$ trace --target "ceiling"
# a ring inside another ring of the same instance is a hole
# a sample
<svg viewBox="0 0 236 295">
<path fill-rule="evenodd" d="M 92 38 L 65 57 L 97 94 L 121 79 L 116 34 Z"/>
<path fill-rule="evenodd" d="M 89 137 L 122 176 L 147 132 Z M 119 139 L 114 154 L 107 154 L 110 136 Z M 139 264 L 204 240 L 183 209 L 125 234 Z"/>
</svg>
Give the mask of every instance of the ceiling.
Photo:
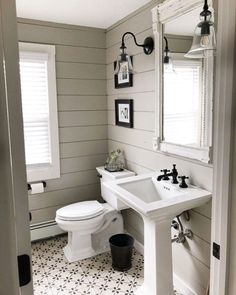
<svg viewBox="0 0 236 295">
<path fill-rule="evenodd" d="M 17 12 L 18 17 L 63 23 L 77 25 L 87 26 L 101 28 L 107 28 L 152 0 L 80 0 L 16 0 Z"/>
</svg>

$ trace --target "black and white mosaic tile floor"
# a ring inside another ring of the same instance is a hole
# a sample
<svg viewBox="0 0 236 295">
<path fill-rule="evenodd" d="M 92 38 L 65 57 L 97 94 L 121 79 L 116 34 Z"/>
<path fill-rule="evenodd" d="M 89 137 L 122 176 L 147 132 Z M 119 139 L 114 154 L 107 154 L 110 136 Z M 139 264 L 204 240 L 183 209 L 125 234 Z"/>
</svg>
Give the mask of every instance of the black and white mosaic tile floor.
<svg viewBox="0 0 236 295">
<path fill-rule="evenodd" d="M 36 242 L 32 244 L 32 260 L 34 291 L 34 295 L 68 295 L 72 294 L 79 295 L 133 295 L 135 290 L 143 283 L 143 256 L 134 250 L 133 254 L 133 268 L 126 272 L 122 272 L 114 271 L 111 266 L 111 257 L 109 252 L 87 259 L 82 260 L 74 263 L 70 263 L 64 258 L 63 247 L 66 245 L 67 239 L 66 235 L 54 238 Z M 175 295 L 184 295 L 176 292 Z"/>
<path fill-rule="evenodd" d="M 63 248 L 66 244 L 67 236 L 63 236 L 41 241 L 32 244 L 32 261 L 33 269 L 34 295 L 44 294 L 51 295 L 66 295 L 73 294 L 80 295 L 84 294 L 95 295 L 111 295 L 115 294 L 124 295 L 131 295 L 137 287 L 141 285 L 143 281 L 143 256 L 134 251 L 133 258 L 133 268 L 126 272 L 118 272 L 113 270 L 111 266 L 111 257 L 109 252 L 95 256 L 89 259 L 85 259 L 79 262 L 69 263 L 65 258 L 63 252 Z"/>
</svg>

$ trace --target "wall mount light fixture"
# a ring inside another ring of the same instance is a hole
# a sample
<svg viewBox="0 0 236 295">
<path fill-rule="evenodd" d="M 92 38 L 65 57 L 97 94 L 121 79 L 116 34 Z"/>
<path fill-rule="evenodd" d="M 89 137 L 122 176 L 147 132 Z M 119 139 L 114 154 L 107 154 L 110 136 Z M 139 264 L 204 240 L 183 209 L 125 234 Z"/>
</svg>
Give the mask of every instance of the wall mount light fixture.
<svg viewBox="0 0 236 295">
<path fill-rule="evenodd" d="M 133 37 L 135 45 L 139 47 L 142 47 L 144 52 L 146 55 L 150 55 L 153 51 L 154 47 L 154 41 L 152 37 L 146 37 L 143 44 L 138 44 L 135 35 L 131 32 L 125 32 L 122 37 L 122 41 L 120 49 L 121 52 L 117 59 L 115 71 L 115 74 L 118 74 L 120 71 L 122 62 L 123 63 L 127 63 L 128 67 L 128 71 L 129 73 L 133 73 L 133 68 L 131 60 L 129 54 L 126 53 L 127 46 L 126 48 L 125 44 L 125 36 L 130 35 Z"/>
<path fill-rule="evenodd" d="M 164 36 L 165 44 L 164 54 L 164 58 L 163 60 L 164 64 L 169 64 L 170 60 L 171 60 L 169 55 L 170 51 L 169 49 L 168 42 L 167 38 Z"/>
<path fill-rule="evenodd" d="M 215 35 L 214 22 L 211 20 L 212 16 L 212 12 L 209 10 L 208 1 L 206 0 L 204 2 L 203 10 L 200 14 L 200 18 L 201 22 L 197 25 L 194 33 L 193 42 L 191 47 L 187 54 L 186 53 L 185 57 L 194 58 L 202 58 L 206 57 L 209 53 L 214 52 L 216 48 L 216 39 Z"/>
<path fill-rule="evenodd" d="M 168 42 L 168 40 L 165 36 L 163 37 L 165 41 L 164 56 L 163 58 L 164 70 L 165 73 L 175 73 L 174 69 L 173 62 L 172 58 L 170 56 L 170 52 Z"/>
</svg>

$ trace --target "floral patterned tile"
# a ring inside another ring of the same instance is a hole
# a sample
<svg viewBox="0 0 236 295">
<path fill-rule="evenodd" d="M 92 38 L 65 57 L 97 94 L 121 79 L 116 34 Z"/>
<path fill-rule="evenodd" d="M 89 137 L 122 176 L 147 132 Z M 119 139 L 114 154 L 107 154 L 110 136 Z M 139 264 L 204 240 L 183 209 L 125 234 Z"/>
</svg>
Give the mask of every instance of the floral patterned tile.
<svg viewBox="0 0 236 295">
<path fill-rule="evenodd" d="M 67 242 L 67 236 L 60 236 L 53 238 L 32 243 L 32 267 L 33 273 L 34 295 L 133 295 L 135 290 L 143 283 L 143 256 L 134 250 L 132 258 L 132 268 L 128 271 L 124 272 L 120 272 L 113 270 L 110 252 L 103 253 L 96 256 L 73 263 L 69 263 L 64 256 L 63 249 Z"/>
</svg>

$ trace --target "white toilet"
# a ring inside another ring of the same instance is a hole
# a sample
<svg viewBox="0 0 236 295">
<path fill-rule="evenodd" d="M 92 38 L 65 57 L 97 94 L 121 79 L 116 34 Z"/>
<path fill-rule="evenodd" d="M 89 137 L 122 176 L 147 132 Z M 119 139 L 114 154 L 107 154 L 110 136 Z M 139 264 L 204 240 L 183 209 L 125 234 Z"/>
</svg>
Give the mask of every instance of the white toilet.
<svg viewBox="0 0 236 295">
<path fill-rule="evenodd" d="M 123 232 L 123 220 L 122 216 L 119 212 L 119 210 L 126 209 L 126 205 L 119 201 L 114 194 L 109 191 L 103 184 L 104 182 L 131 176 L 135 175 L 133 172 L 126 170 L 119 172 L 109 172 L 104 169 L 104 167 L 98 167 L 97 170 L 99 174 L 101 186 L 101 194 L 103 198 L 108 203 L 100 203 L 97 201 L 85 201 L 72 204 L 59 209 L 56 213 L 56 222 L 61 229 L 68 232 L 68 243 L 64 249 L 64 253 L 69 262 L 73 262 L 82 259 L 90 257 L 109 250 L 109 239 L 112 235 Z"/>
</svg>

